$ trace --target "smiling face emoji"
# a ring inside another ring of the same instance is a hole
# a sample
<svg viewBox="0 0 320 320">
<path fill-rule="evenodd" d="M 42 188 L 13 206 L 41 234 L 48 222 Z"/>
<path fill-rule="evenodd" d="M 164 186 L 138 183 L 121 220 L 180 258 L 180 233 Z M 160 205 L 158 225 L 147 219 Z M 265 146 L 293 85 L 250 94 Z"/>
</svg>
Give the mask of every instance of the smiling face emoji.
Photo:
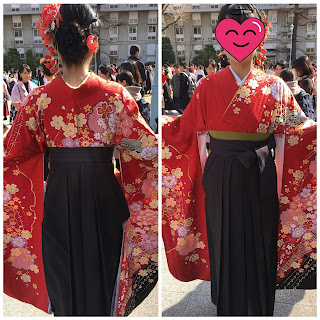
<svg viewBox="0 0 320 320">
<path fill-rule="evenodd" d="M 263 23 L 258 19 L 254 18 L 250 18 L 245 20 L 241 25 L 236 21 L 232 19 L 224 19 L 217 25 L 216 30 L 216 38 L 220 45 L 233 57 L 240 62 L 244 60 L 247 57 L 259 46 L 263 39 L 265 34 L 265 28 Z"/>
</svg>

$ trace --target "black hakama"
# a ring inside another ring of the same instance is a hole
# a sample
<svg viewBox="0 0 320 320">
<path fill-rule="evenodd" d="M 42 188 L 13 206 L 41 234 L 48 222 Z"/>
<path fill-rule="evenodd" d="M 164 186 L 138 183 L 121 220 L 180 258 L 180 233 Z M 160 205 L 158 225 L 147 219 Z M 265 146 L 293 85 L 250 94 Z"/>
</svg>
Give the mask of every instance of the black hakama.
<svg viewBox="0 0 320 320">
<path fill-rule="evenodd" d="M 221 316 L 272 316 L 274 307 L 276 280 L 277 258 L 277 243 L 279 212 L 279 205 L 277 191 L 277 178 L 273 155 L 270 150 L 276 146 L 272 135 L 269 139 L 262 141 L 241 141 L 221 140 L 210 138 L 211 153 L 205 167 L 203 177 L 203 187 L 206 195 L 205 200 L 206 217 L 210 264 L 212 302 L 217 306 L 217 314 Z"/>
<path fill-rule="evenodd" d="M 45 197 L 44 214 L 42 229 L 43 259 L 47 289 L 52 308 L 55 316 L 97 316 L 110 315 L 113 293 L 120 260 L 123 230 L 122 225 L 129 217 L 129 210 L 121 188 L 114 174 L 114 169 L 112 162 L 113 148 L 50 148 L 50 170 Z"/>
</svg>

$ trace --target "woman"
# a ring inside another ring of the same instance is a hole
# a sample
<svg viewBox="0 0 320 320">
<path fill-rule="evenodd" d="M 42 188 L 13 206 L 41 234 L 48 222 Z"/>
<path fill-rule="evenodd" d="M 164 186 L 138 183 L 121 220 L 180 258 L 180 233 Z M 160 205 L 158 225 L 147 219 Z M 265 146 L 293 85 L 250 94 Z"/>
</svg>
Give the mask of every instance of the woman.
<svg viewBox="0 0 320 320">
<path fill-rule="evenodd" d="M 280 78 L 267 75 L 253 68 L 254 51 L 247 58 L 240 62 L 227 53 L 231 65 L 218 73 L 206 77 L 196 89 L 190 103 L 182 116 L 175 119 L 165 119 L 162 136 L 164 141 L 162 154 L 163 162 L 163 235 L 170 272 L 179 280 L 188 281 L 196 279 L 211 280 L 211 300 L 217 307 L 217 314 L 227 316 L 273 316 L 276 282 L 280 288 L 312 287 L 314 279 L 316 221 L 314 213 L 315 189 L 315 123 L 306 118 L 294 99 L 290 90 Z M 227 18 L 234 19 L 240 24 L 249 18 L 263 19 L 262 14 L 252 5 L 236 5 L 224 5 L 219 14 L 219 22 Z M 209 131 L 211 155 L 205 160 L 205 144 L 197 140 L 197 131 Z M 275 139 L 273 134 L 277 134 L 277 172 L 274 162 Z M 299 203 L 306 200 L 310 202 L 302 207 Z M 279 196 L 281 217 L 279 222 Z M 309 122 L 310 126 L 302 130 Z M 205 166 L 202 174 L 202 162 Z M 304 199 L 304 190 L 308 192 Z"/>
<path fill-rule="evenodd" d="M 110 66 L 102 64 L 101 64 L 98 69 L 98 76 L 99 76 L 104 79 L 107 80 L 115 81 L 113 74 L 113 70 Z"/>
<path fill-rule="evenodd" d="M 36 90 L 29 96 L 18 113 L 17 118 L 5 141 L 5 236 L 5 292 L 9 295 L 48 311 L 48 295 L 51 309 L 56 316 L 92 316 L 127 315 L 144 299 L 156 283 L 157 239 L 157 155 L 156 138 L 139 113 L 137 105 L 128 93 L 117 83 L 104 81 L 88 69 L 97 44 L 98 19 L 89 5 L 53 5 L 45 5 L 38 26 L 40 35 L 51 54 L 56 53 L 63 65 L 63 76 L 56 77 L 51 83 Z M 49 148 L 50 170 L 43 204 L 43 182 L 42 153 Z M 122 189 L 115 176 L 112 158 L 114 147 L 120 151 Z"/>
<path fill-rule="evenodd" d="M 22 104 L 25 100 L 29 93 L 30 93 L 38 86 L 31 81 L 30 82 L 31 76 L 31 71 L 30 67 L 26 64 L 24 64 L 19 67 L 18 72 L 18 81 L 13 87 L 11 95 L 12 102 L 11 106 L 10 115 L 10 123 L 12 124 L 14 119 L 15 119 L 17 112 L 20 108 Z"/>
<path fill-rule="evenodd" d="M 306 56 L 302 56 L 297 59 L 293 61 L 292 66 L 298 78 L 298 85 L 308 93 L 311 95 L 314 104 L 314 108 L 316 111 L 316 104 L 315 83 L 314 85 L 315 77 L 316 75 L 312 65 L 308 57 Z"/>
<path fill-rule="evenodd" d="M 139 108 L 139 111 L 142 116 L 149 125 L 150 123 L 150 104 L 142 97 L 141 92 L 141 87 L 138 85 L 134 85 L 134 79 L 132 73 L 126 70 L 123 71 L 117 75 L 116 80 L 119 83 L 124 87 L 125 87 L 136 102 Z"/>
</svg>

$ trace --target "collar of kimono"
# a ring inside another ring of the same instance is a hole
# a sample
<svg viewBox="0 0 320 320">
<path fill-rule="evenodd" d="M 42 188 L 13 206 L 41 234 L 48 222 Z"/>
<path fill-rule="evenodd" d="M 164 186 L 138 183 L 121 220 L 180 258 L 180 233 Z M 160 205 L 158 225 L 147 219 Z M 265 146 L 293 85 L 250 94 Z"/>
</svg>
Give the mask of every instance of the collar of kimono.
<svg viewBox="0 0 320 320">
<path fill-rule="evenodd" d="M 239 84 L 239 86 L 236 92 L 228 105 L 223 114 L 223 116 L 224 116 L 226 112 L 229 108 L 230 106 L 233 102 L 238 93 L 239 92 L 246 81 L 251 73 L 253 72 L 254 68 L 252 68 L 248 74 L 247 74 L 243 80 L 240 81 L 242 82 L 237 84 Z M 231 72 L 234 77 L 235 77 L 235 74 L 230 65 L 229 66 L 230 72 Z M 237 81 L 236 77 L 235 80 Z M 238 75 L 237 77 L 239 78 Z"/>
<path fill-rule="evenodd" d="M 89 71 L 87 75 L 81 83 L 77 86 L 76 87 L 72 86 L 68 83 L 66 81 L 63 77 L 63 75 L 61 75 L 61 77 L 64 82 L 69 88 L 73 89 L 77 89 L 81 87 L 87 80 L 91 74 L 91 71 Z"/>
</svg>

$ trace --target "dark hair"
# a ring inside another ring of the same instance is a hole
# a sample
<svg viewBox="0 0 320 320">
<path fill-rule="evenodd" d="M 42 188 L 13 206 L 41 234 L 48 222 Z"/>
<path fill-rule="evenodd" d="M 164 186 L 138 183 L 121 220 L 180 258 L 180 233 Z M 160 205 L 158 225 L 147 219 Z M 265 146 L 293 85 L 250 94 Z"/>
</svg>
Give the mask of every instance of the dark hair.
<svg viewBox="0 0 320 320">
<path fill-rule="evenodd" d="M 311 63 L 308 57 L 309 56 L 302 56 L 292 62 L 292 68 L 296 69 L 298 72 L 300 77 L 306 75 L 310 77 L 314 77 L 315 75 L 315 73 Z"/>
<path fill-rule="evenodd" d="M 129 71 L 132 75 L 134 79 L 134 82 L 138 84 L 143 81 L 140 81 L 141 76 L 139 71 L 138 68 L 137 64 L 134 62 L 128 61 L 126 61 L 122 63 L 119 68 L 123 71 L 124 70 L 125 70 Z"/>
<path fill-rule="evenodd" d="M 220 58 L 220 62 L 221 68 L 224 68 L 228 66 L 229 64 L 230 66 L 230 61 L 226 54 L 223 54 Z"/>
<path fill-rule="evenodd" d="M 59 27 L 54 34 L 54 45 L 60 53 L 64 64 L 67 65 L 79 65 L 83 64 L 89 53 L 89 49 L 87 46 L 87 36 L 92 35 L 97 36 L 99 22 L 95 13 L 89 5 L 85 4 L 61 4 L 60 11 L 63 19 L 60 23 Z"/>
<path fill-rule="evenodd" d="M 134 81 L 132 73 L 126 70 L 125 70 L 123 71 L 119 74 L 117 75 L 116 79 L 117 83 L 119 81 L 121 82 L 125 80 L 129 86 L 132 86 L 133 84 L 133 79 Z"/>
<path fill-rule="evenodd" d="M 290 69 L 283 69 L 280 74 L 280 77 L 286 82 L 293 81 L 295 80 L 295 76 L 293 71 Z"/>
<path fill-rule="evenodd" d="M 102 74 L 107 75 L 105 74 L 109 73 L 109 78 L 112 74 L 113 72 L 113 68 L 112 70 L 111 66 L 103 64 L 101 64 L 98 69 L 100 70 Z"/>
<path fill-rule="evenodd" d="M 130 48 L 130 55 L 134 55 L 137 53 L 135 52 L 140 52 L 140 47 L 137 45 L 132 45 Z"/>
<path fill-rule="evenodd" d="M 286 69 L 287 65 L 287 62 L 286 61 L 282 59 L 283 60 L 278 61 L 275 65 L 275 68 L 278 64 L 282 69 Z"/>
<path fill-rule="evenodd" d="M 49 76 L 53 76 L 53 74 L 49 71 L 51 70 L 46 67 L 47 61 L 46 61 L 42 64 L 41 65 L 41 66 L 43 70 L 44 75 Z"/>
<path fill-rule="evenodd" d="M 207 76 L 206 68 L 208 68 L 210 64 L 211 64 L 213 68 L 217 69 L 217 64 L 215 60 L 213 59 L 209 59 L 205 62 L 204 67 L 205 67 L 204 71 Z"/>
<path fill-rule="evenodd" d="M 221 9 L 219 13 L 218 19 L 218 23 L 224 19 L 229 18 L 236 20 L 239 24 L 243 23 L 246 19 L 251 18 L 257 18 L 261 20 L 264 16 L 264 12 L 257 9 L 254 5 L 250 4 L 225 4 Z"/>
<path fill-rule="evenodd" d="M 179 66 L 183 66 L 186 70 L 187 65 L 186 62 L 181 62 L 180 61 Z"/>
<path fill-rule="evenodd" d="M 178 68 L 179 66 L 179 64 L 174 64 L 174 68 Z"/>
<path fill-rule="evenodd" d="M 20 75 L 20 72 L 21 74 L 24 70 L 25 68 L 29 74 L 30 72 L 31 74 L 31 69 L 27 64 L 24 64 L 20 65 L 20 66 L 18 70 L 18 80 L 21 81 L 22 81 L 22 79 Z"/>
</svg>

